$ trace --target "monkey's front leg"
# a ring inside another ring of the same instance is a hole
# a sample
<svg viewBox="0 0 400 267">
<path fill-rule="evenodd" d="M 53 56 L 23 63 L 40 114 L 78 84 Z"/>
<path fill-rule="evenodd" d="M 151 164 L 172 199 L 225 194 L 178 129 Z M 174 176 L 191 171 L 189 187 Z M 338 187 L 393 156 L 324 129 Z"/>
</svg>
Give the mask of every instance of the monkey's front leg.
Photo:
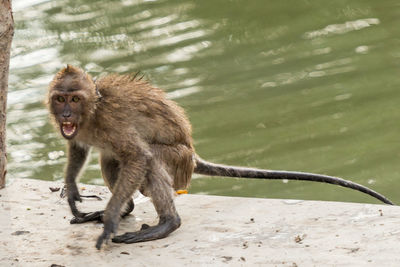
<svg viewBox="0 0 400 267">
<path fill-rule="evenodd" d="M 80 144 L 74 141 L 70 141 L 68 144 L 68 160 L 65 179 L 67 195 L 68 202 L 72 213 L 75 217 L 71 221 L 71 223 L 75 223 L 82 220 L 83 217 L 86 222 L 89 217 L 93 219 L 95 216 L 99 217 L 100 213 L 87 215 L 89 213 L 83 213 L 78 210 L 76 206 L 76 201 L 82 202 L 81 196 L 79 193 L 76 183 L 76 179 L 86 161 L 88 154 L 90 150 L 90 147 L 84 144 Z"/>
</svg>

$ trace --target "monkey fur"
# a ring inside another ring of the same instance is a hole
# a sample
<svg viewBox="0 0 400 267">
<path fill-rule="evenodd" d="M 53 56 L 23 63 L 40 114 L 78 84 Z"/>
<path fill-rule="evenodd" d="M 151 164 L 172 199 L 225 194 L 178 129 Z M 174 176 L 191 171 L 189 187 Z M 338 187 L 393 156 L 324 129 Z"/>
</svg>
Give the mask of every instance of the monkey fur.
<svg viewBox="0 0 400 267">
<path fill-rule="evenodd" d="M 361 185 L 335 177 L 313 174 L 293 172 L 262 170 L 213 164 L 200 159 L 195 152 L 191 135 L 191 126 L 183 110 L 174 102 L 167 99 L 163 91 L 152 86 L 147 81 L 128 75 L 111 74 L 94 81 L 91 76 L 79 68 L 69 65 L 57 73 L 49 85 L 48 100 L 48 107 L 55 126 L 59 129 L 63 137 L 68 140 L 68 162 L 66 166 L 65 179 L 68 203 L 74 216 L 70 223 L 80 223 L 96 220 L 104 222 L 104 230 L 95 244 L 98 249 L 116 233 L 120 219 L 130 213 L 134 207 L 132 196 L 136 190 L 151 198 L 159 218 L 159 223 L 154 226 L 143 225 L 141 230 L 116 236 L 111 241 L 121 243 L 135 243 L 163 238 L 180 226 L 181 221 L 174 204 L 174 191 L 188 187 L 193 172 L 209 175 L 252 178 L 305 180 L 331 183 L 355 189 L 371 195 L 389 204 L 393 204 L 381 195 Z M 100 150 L 100 161 L 102 176 L 112 195 L 104 211 L 81 213 L 74 202 L 82 200 L 75 182 L 90 152 L 91 146 Z"/>
</svg>

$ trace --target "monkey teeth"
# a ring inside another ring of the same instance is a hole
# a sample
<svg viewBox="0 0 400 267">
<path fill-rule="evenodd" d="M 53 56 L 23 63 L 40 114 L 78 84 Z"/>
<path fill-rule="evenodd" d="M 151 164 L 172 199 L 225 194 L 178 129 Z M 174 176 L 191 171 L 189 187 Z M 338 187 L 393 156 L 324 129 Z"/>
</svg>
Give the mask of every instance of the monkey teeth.
<svg viewBox="0 0 400 267">
<path fill-rule="evenodd" d="M 76 130 L 76 125 L 70 122 L 63 122 L 62 125 L 62 130 L 63 134 L 67 137 L 69 137 L 73 136 Z"/>
</svg>

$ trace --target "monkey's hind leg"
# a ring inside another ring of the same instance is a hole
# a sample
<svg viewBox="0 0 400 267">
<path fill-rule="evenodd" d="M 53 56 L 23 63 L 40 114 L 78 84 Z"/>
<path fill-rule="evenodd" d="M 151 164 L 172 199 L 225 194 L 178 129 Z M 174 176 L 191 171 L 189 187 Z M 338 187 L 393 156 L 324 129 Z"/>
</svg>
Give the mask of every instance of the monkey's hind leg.
<svg viewBox="0 0 400 267">
<path fill-rule="evenodd" d="M 104 153 L 101 153 L 100 157 L 100 161 L 101 169 L 104 180 L 106 184 L 112 193 L 120 171 L 120 165 L 118 161 Z M 87 213 L 81 213 L 81 216 L 76 216 L 69 222 L 72 224 L 78 224 L 93 221 L 103 222 L 104 210 L 100 210 L 102 211 L 98 211 Z M 121 217 L 124 218 L 132 212 L 134 208 L 134 203 L 131 199 L 126 205 L 125 210 L 121 213 Z"/>
<path fill-rule="evenodd" d="M 112 239 L 113 242 L 118 243 L 134 243 L 147 241 L 165 238 L 167 236 L 176 229 L 180 227 L 181 221 L 174 204 L 173 197 L 174 194 L 171 185 L 165 180 L 161 178 L 152 176 L 147 179 L 147 193 L 149 193 L 151 197 L 156 210 L 159 216 L 159 223 L 154 226 L 149 226 L 143 223 L 141 230 L 134 232 L 128 232 L 122 235 L 116 236 Z M 162 175 L 168 175 L 165 171 Z"/>
</svg>

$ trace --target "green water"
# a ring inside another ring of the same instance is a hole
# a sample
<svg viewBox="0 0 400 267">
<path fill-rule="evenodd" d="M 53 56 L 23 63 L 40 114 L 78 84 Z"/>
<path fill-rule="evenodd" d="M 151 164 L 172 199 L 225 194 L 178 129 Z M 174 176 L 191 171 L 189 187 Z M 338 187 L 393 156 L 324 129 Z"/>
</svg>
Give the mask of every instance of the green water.
<svg viewBox="0 0 400 267">
<path fill-rule="evenodd" d="M 54 74 L 67 63 L 80 66 L 95 76 L 112 72 L 125 73 L 141 70 L 152 83 L 168 92 L 170 96 L 186 109 L 193 125 L 196 150 L 203 158 L 220 163 L 274 169 L 314 172 L 344 177 L 373 188 L 400 204 L 400 173 L 400 122 L 400 3 L 396 1 L 355 0 L 351 1 L 325 1 L 193 0 L 146 1 L 140 0 L 104 1 L 74 0 L 13 0 L 16 29 L 12 52 L 8 107 L 8 139 L 9 177 L 61 180 L 66 159 L 64 152 L 65 143 L 49 124 L 47 112 L 43 103 L 48 83 Z M 330 185 L 305 182 L 265 181 L 213 178 L 206 178 L 195 175 L 189 192 L 194 193 L 239 196 L 366 202 L 378 203 L 373 199 L 358 192 Z M 95 152 L 81 181 L 98 184 L 102 183 Z"/>
</svg>

